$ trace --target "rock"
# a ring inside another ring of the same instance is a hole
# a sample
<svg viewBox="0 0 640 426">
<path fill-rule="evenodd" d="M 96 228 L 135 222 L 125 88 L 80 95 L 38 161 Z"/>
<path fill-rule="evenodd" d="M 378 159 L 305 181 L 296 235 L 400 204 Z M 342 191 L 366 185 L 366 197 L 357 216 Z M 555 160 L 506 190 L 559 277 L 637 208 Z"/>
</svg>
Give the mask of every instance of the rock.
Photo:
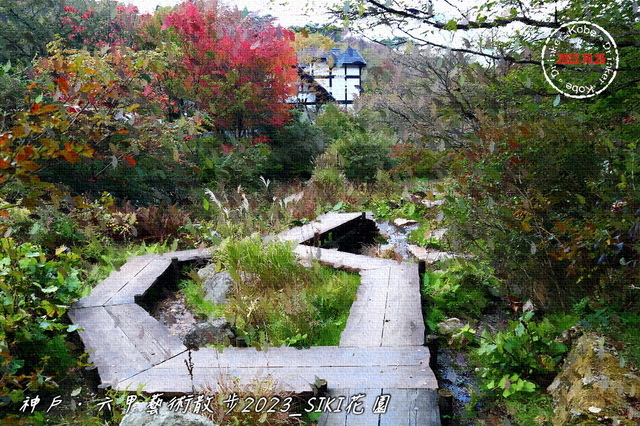
<svg viewBox="0 0 640 426">
<path fill-rule="evenodd" d="M 180 410 L 174 411 L 167 408 L 166 404 L 162 405 L 157 414 L 151 414 L 147 412 L 147 403 L 135 403 L 132 407 L 131 411 L 120 421 L 120 426 L 172 426 L 176 425 L 187 426 L 217 426 L 217 424 L 202 416 L 192 413 L 184 413 Z"/>
<path fill-rule="evenodd" d="M 183 340 L 183 344 L 188 348 L 196 350 L 207 345 L 214 345 L 219 344 L 228 345 L 235 337 L 235 336 L 228 321 L 224 318 L 215 318 L 207 322 L 199 323 L 195 324 L 187 333 Z"/>
<path fill-rule="evenodd" d="M 227 297 L 232 288 L 235 284 L 229 273 L 227 271 L 223 271 L 208 276 L 204 283 L 204 288 L 205 294 L 204 299 L 214 304 L 227 304 Z"/>
<path fill-rule="evenodd" d="M 440 251 L 433 249 L 429 249 L 413 244 L 408 244 L 407 249 L 413 256 L 420 260 L 423 260 L 430 264 L 438 261 L 450 259 L 454 257 L 459 256 L 453 253 Z"/>
<path fill-rule="evenodd" d="M 438 329 L 441 334 L 447 335 L 451 335 L 456 334 L 459 330 L 463 328 L 465 324 L 461 320 L 457 318 L 450 318 L 437 324 Z"/>
<path fill-rule="evenodd" d="M 400 227 L 412 225 L 417 224 L 418 222 L 414 220 L 398 218 L 393 220 L 393 224 L 396 226 Z"/>
<path fill-rule="evenodd" d="M 636 425 L 640 423 L 640 412 L 637 408 L 640 391 L 640 378 L 636 372 L 624 367 L 615 350 L 607 345 L 603 337 L 593 333 L 588 333 L 579 338 L 566 358 L 561 372 L 547 389 L 553 398 L 555 409 L 552 421 L 554 425 L 568 425 L 599 424 L 605 421 L 609 424 L 624 425 Z"/>
<path fill-rule="evenodd" d="M 428 237 L 428 238 L 432 238 L 437 240 L 441 240 L 445 237 L 444 236 L 448 230 L 445 228 L 442 228 L 438 229 L 431 231 Z"/>
<path fill-rule="evenodd" d="M 216 266 L 214 263 L 211 263 L 206 266 L 202 268 L 197 271 L 198 276 L 202 279 L 205 280 L 209 278 L 217 272 L 215 272 Z"/>
</svg>

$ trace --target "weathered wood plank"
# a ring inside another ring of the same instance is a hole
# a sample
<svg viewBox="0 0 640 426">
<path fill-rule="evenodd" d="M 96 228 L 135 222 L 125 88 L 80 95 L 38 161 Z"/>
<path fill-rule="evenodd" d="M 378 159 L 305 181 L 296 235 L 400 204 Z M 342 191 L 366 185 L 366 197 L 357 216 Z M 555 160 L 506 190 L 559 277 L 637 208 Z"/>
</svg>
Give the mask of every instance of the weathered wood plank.
<svg viewBox="0 0 640 426">
<path fill-rule="evenodd" d="M 380 416 L 380 426 L 427 426 L 431 425 L 436 426 L 440 425 L 440 415 L 439 411 L 437 390 L 433 389 L 383 389 L 383 392 L 392 395 L 389 404 L 389 408 L 386 414 Z"/>
<path fill-rule="evenodd" d="M 172 335 L 170 331 L 147 313 L 143 308 L 136 304 L 125 304 L 121 305 L 106 306 L 105 308 L 113 318 L 115 327 L 120 328 L 141 354 L 149 361 L 151 365 L 156 365 L 186 350 L 179 337 Z"/>
<path fill-rule="evenodd" d="M 163 257 L 168 259 L 177 258 L 178 262 L 188 262 L 197 260 L 201 260 L 210 259 L 212 256 L 211 249 L 207 248 L 198 248 L 196 249 L 186 250 L 180 251 L 170 252 L 162 254 L 162 258 Z"/>
<path fill-rule="evenodd" d="M 361 389 L 357 390 L 349 389 L 332 389 L 328 394 L 333 397 L 345 395 L 367 394 L 363 399 L 365 412 L 361 416 L 354 413 L 348 413 L 343 409 L 341 413 L 324 414 L 317 425 L 322 426 L 369 426 L 373 425 L 386 426 L 440 426 L 440 417 L 438 405 L 437 390 L 411 389 Z M 377 396 L 388 395 L 388 404 L 386 410 L 383 414 L 375 415 L 373 411 Z"/>
<path fill-rule="evenodd" d="M 74 306 L 78 307 L 103 306 L 121 289 L 126 286 L 131 279 L 137 275 L 150 263 L 155 259 L 159 258 L 160 255 L 150 254 L 142 256 L 132 257 L 118 270 L 113 271 L 108 277 L 93 288 L 90 295 L 79 300 Z"/>
<path fill-rule="evenodd" d="M 417 264 L 402 263 L 404 264 L 392 267 L 390 275 L 390 282 L 384 318 L 384 326 L 381 345 L 386 346 L 424 345 L 425 327 L 422 312 L 418 268 Z"/>
<path fill-rule="evenodd" d="M 85 330 L 78 330 L 86 349 L 89 354 L 89 361 L 97 367 L 102 383 L 116 387 L 119 380 L 132 376 L 141 371 L 151 367 L 151 363 L 141 354 L 133 343 L 117 325 L 115 320 L 104 307 L 90 307 L 86 308 L 71 308 L 68 312 L 69 316 L 73 323 Z"/>
<path fill-rule="evenodd" d="M 192 351 L 191 356 L 193 362 L 196 366 L 204 368 L 236 368 L 263 366 L 276 368 L 294 365 L 301 367 L 314 367 L 318 366 L 335 367 L 385 366 L 391 365 L 416 366 L 421 366 L 429 362 L 429 351 L 427 347 L 399 347 L 345 348 L 333 346 L 318 346 L 305 349 L 298 349 L 290 347 L 271 348 L 260 351 L 253 348 L 224 348 L 221 352 L 216 348 L 204 348 L 197 351 Z M 181 354 L 154 367 L 158 369 L 179 369 L 187 358 L 188 354 Z"/>
<path fill-rule="evenodd" d="M 341 405 L 341 412 L 325 413 L 318 422 L 318 426 L 378 426 L 380 419 L 380 415 L 373 413 L 373 409 L 376 399 L 381 393 L 380 388 L 374 389 L 359 388 L 357 389 L 331 389 L 328 393 L 329 396 L 335 398 L 345 397 L 344 401 Z"/>
<path fill-rule="evenodd" d="M 398 265 L 397 261 L 388 259 L 376 258 L 328 249 L 324 249 L 302 245 L 298 245 L 293 251 L 302 259 L 317 259 L 321 264 L 338 269 L 346 270 L 350 272 L 359 272 L 364 270 L 375 269 L 396 265 Z"/>
<path fill-rule="evenodd" d="M 195 365 L 193 369 L 193 383 L 184 362 L 181 369 L 160 369 L 156 366 L 119 382 L 118 389 L 134 389 L 143 384 L 145 392 L 166 392 L 179 393 L 192 391 L 192 384 L 197 390 L 205 386 L 214 389 L 221 380 L 231 384 L 236 377 L 240 386 L 246 386 L 267 380 L 274 382 L 283 389 L 296 393 L 310 392 L 317 377 L 327 380 L 328 384 L 340 388 L 350 388 L 383 386 L 387 388 L 420 388 L 429 389 L 436 385 L 428 366 L 421 368 L 413 366 L 371 367 L 328 367 L 324 366 L 310 367 L 291 366 L 287 367 L 269 367 L 261 366 L 233 367 L 217 369 L 199 367 Z"/>
<path fill-rule="evenodd" d="M 362 213 L 335 213 L 331 212 L 317 217 L 314 221 L 299 227 L 292 228 L 277 235 L 276 238 L 281 241 L 294 241 L 300 244 L 311 240 L 315 237 L 325 233 L 335 228 L 358 218 L 362 216 Z"/>
<path fill-rule="evenodd" d="M 153 259 L 137 274 L 129 279 L 126 285 L 119 289 L 104 305 L 113 305 L 131 303 L 135 303 L 135 297 L 143 295 L 158 279 L 158 278 L 168 270 L 171 265 L 171 259 L 159 257 Z"/>
<path fill-rule="evenodd" d="M 292 358 L 290 348 L 273 348 L 266 352 L 248 348 L 229 348 L 220 353 L 216 349 L 208 348 L 191 353 L 193 365 L 194 382 L 192 383 L 186 367 L 187 353 L 180 354 L 169 360 L 124 381 L 119 384 L 120 389 L 125 389 L 128 384 L 132 390 L 140 384 L 146 383 L 145 392 L 190 392 L 193 384 L 197 387 L 207 386 L 215 388 L 217 381 L 238 377 L 242 385 L 249 385 L 256 381 L 270 377 L 287 390 L 295 392 L 308 392 L 316 377 L 326 379 L 330 388 L 417 388 L 434 389 L 438 387 L 435 377 L 429 367 L 429 350 L 423 347 L 347 349 L 332 347 L 315 347 L 310 349 L 296 350 L 300 355 L 296 358 Z M 265 363 L 260 354 L 268 359 Z M 252 358 L 256 363 L 250 364 Z"/>
<path fill-rule="evenodd" d="M 352 305 L 348 319 L 340 339 L 340 346 L 366 347 L 373 346 L 381 346 L 382 342 L 385 316 L 386 302 L 390 277 L 391 267 L 385 267 L 377 269 L 361 271 L 361 282 L 357 292 L 356 299 Z"/>
</svg>

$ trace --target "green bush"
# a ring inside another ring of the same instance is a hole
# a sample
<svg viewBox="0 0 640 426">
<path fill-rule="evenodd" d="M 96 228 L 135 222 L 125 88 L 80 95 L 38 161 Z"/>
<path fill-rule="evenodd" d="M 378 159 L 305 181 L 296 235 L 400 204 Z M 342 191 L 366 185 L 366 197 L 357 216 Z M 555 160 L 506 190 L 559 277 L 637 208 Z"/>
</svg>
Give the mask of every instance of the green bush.
<svg viewBox="0 0 640 426">
<path fill-rule="evenodd" d="M 442 207 L 451 236 L 475 254 L 489 260 L 499 276 L 510 286 L 508 292 L 523 299 L 533 299 L 538 305 L 547 308 L 568 308 L 561 305 L 574 296 L 581 297 L 598 289 L 597 274 L 591 274 L 590 267 L 598 260 L 594 252 L 593 230 L 599 228 L 598 211 L 609 210 L 611 205 L 594 190 L 603 175 L 604 151 L 594 138 L 584 138 L 584 130 L 565 118 L 540 119 L 524 125 L 519 123 L 497 123 L 491 119 L 484 120 L 479 143 L 468 145 L 452 163 L 452 183 L 446 205 Z M 555 259 L 548 253 L 558 253 Z"/>
<path fill-rule="evenodd" d="M 362 132 L 354 132 L 334 141 L 330 147 L 330 151 L 338 154 L 342 157 L 344 165 L 344 172 L 347 178 L 354 181 L 359 181 L 374 182 L 376 178 L 376 174 L 378 170 L 387 170 L 391 169 L 393 165 L 390 155 L 390 141 L 388 135 L 381 133 L 370 134 Z"/>
<path fill-rule="evenodd" d="M 265 132 L 271 150 L 264 174 L 266 178 L 281 180 L 308 179 L 311 175 L 313 168 L 313 159 L 322 152 L 323 143 L 319 128 L 308 121 L 303 121 L 300 115 L 296 115 L 287 125 L 280 129 L 270 128 Z"/>
<path fill-rule="evenodd" d="M 215 172 L 216 183 L 220 186 L 228 188 L 235 188 L 241 185 L 246 188 L 256 190 L 261 187 L 260 176 L 265 175 L 271 150 L 267 144 L 262 143 L 252 146 L 233 149 L 226 155 L 221 156 L 216 159 Z"/>
<path fill-rule="evenodd" d="M 544 387 L 550 384 L 552 379 L 559 370 L 561 361 L 568 350 L 565 344 L 557 340 L 561 333 L 572 326 L 577 319 L 573 317 L 564 317 L 554 325 L 547 317 L 538 322 L 533 321 L 534 312 L 530 311 L 523 314 L 518 320 L 510 321 L 506 331 L 491 333 L 485 329 L 482 334 L 479 347 L 474 352 L 474 356 L 480 366 L 479 371 L 479 376 L 484 379 L 484 387 L 490 391 L 498 390 L 500 395 L 505 398 L 518 393 L 533 392 L 540 387 Z"/>
<path fill-rule="evenodd" d="M 499 283 L 487 268 L 462 260 L 453 260 L 446 266 L 444 271 L 433 272 L 427 271 L 423 277 L 422 296 L 427 309 L 426 322 L 429 329 L 435 332 L 437 328 L 437 323 L 449 317 L 455 317 L 473 319 L 480 317 L 482 313 L 489 303 L 490 297 L 495 293 Z"/>
<path fill-rule="evenodd" d="M 39 246 L 29 243 L 16 245 L 13 239 L 1 238 L 0 246 L 0 343 L 2 382 L 0 389 L 0 396 L 8 396 L 14 402 L 22 400 L 24 390 L 35 391 L 43 387 L 56 387 L 56 381 L 65 376 L 69 368 L 77 365 L 78 361 L 73 359 L 65 342 L 68 333 L 74 331 L 76 326 L 65 324 L 63 316 L 72 303 L 83 295 L 84 288 L 78 267 L 79 257 L 73 253 L 58 252 L 54 257 L 46 256 Z"/>
</svg>

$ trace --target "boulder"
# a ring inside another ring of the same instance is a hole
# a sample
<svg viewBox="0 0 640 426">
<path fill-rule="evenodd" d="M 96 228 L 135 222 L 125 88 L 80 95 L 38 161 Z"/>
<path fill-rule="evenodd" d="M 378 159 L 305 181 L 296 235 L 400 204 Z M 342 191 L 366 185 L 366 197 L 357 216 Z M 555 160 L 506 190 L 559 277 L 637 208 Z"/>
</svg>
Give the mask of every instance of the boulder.
<svg viewBox="0 0 640 426">
<path fill-rule="evenodd" d="M 173 426 L 177 425 L 186 426 L 217 426 L 217 424 L 206 418 L 197 414 L 186 412 L 170 410 L 164 403 L 157 413 L 151 414 L 147 412 L 147 403 L 135 403 L 132 407 L 130 412 L 124 416 L 120 423 L 120 426 Z"/>
<path fill-rule="evenodd" d="M 183 340 L 183 344 L 188 348 L 196 350 L 207 345 L 229 345 L 235 337 L 230 324 L 225 318 L 215 318 L 209 321 L 195 324 L 187 333 Z"/>
<path fill-rule="evenodd" d="M 228 295 L 235 283 L 227 271 L 223 271 L 208 276 L 203 284 L 205 293 L 204 299 L 214 304 L 226 304 Z"/>
<path fill-rule="evenodd" d="M 608 344 L 603 337 L 594 333 L 588 333 L 579 338 L 566 358 L 561 372 L 547 389 L 554 401 L 555 410 L 552 421 L 554 425 L 612 424 L 619 425 L 636 425 L 640 423 L 640 378 L 637 373 L 627 368 L 618 355 L 614 347 Z"/>
</svg>

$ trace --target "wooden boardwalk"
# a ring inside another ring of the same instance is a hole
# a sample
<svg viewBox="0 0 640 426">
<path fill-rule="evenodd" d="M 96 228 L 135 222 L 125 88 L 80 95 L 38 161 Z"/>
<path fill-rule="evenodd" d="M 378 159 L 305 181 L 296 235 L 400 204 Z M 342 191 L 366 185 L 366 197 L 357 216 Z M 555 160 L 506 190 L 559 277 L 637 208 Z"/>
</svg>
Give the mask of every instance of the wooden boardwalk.
<svg viewBox="0 0 640 426">
<path fill-rule="evenodd" d="M 220 383 L 231 383 L 235 377 L 245 386 L 267 378 L 274 381 L 280 389 L 300 393 L 310 392 L 316 379 L 321 378 L 328 382 L 328 396 L 351 398 L 362 394 L 363 414 L 342 412 L 325 414 L 320 420 L 319 425 L 440 425 L 436 379 L 429 366 L 429 351 L 424 345 L 424 322 L 422 318 L 417 264 L 375 258 L 302 245 L 297 245 L 296 252 L 301 259 L 315 258 L 325 265 L 360 273 L 361 283 L 338 347 L 315 347 L 300 350 L 288 347 L 272 348 L 260 351 L 253 348 L 205 348 L 190 353 L 193 368 L 191 376 L 186 366 L 189 355 L 183 343 L 134 302 L 153 285 L 175 271 L 176 263 L 210 257 L 207 251 L 192 251 L 143 256 L 130 259 L 123 267 L 94 288 L 90 296 L 80 300 L 69 312 L 72 321 L 84 329 L 79 332 L 92 361 L 97 367 L 104 387 L 133 391 L 142 386 L 145 392 L 171 394 L 190 393 L 206 387 L 216 390 Z M 278 239 L 305 243 L 334 228 L 362 218 L 362 213 L 323 215 L 321 220 L 280 234 Z M 380 395 L 390 395 L 390 400 L 385 414 L 374 414 L 373 407 Z"/>
<path fill-rule="evenodd" d="M 68 312 L 71 321 L 82 328 L 78 331 L 85 346 L 85 350 L 90 354 L 89 361 L 97 367 L 103 387 L 116 387 L 121 379 L 135 375 L 187 350 L 178 337 L 172 335 L 167 328 L 136 303 L 136 299 L 142 296 L 156 283 L 176 272 L 174 262 L 179 263 L 210 258 L 210 250 L 189 250 L 159 255 L 147 255 L 131 258 L 118 270 L 112 272 L 109 277 L 93 288 L 90 295 L 78 301 Z"/>
</svg>

